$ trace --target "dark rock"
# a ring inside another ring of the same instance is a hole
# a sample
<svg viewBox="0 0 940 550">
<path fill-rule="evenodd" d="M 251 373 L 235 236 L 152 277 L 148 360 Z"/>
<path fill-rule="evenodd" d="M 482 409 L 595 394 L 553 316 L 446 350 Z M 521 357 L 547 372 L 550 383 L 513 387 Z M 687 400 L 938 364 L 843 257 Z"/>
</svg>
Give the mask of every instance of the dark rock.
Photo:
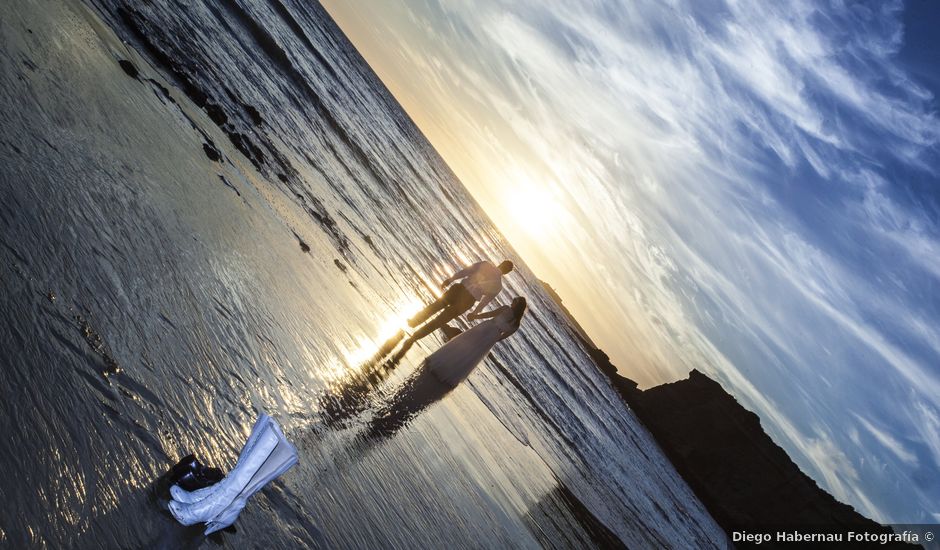
<svg viewBox="0 0 940 550">
<path fill-rule="evenodd" d="M 118 62 L 123 71 L 129 76 L 133 78 L 137 79 L 139 75 L 139 71 L 133 63 L 127 60 L 122 59 L 118 61 Z"/>
<path fill-rule="evenodd" d="M 312 206 L 308 206 L 307 210 L 310 215 L 329 235 L 333 240 L 339 250 L 345 254 L 350 250 L 350 244 L 348 239 L 339 227 L 335 219 L 330 215 L 321 201 L 316 198 L 310 198 Z"/>
<path fill-rule="evenodd" d="M 892 533 L 890 529 L 863 516 L 850 506 L 838 501 L 809 478 L 765 432 L 757 415 L 746 409 L 716 382 L 697 370 L 692 370 L 688 379 L 641 390 L 635 382 L 619 374 L 607 355 L 589 340 L 561 303 L 560 297 L 546 286 L 552 296 L 568 317 L 573 329 L 589 355 L 649 431 L 669 459 L 721 527 L 730 535 L 734 531 L 764 529 L 841 533 L 849 532 Z M 878 548 L 912 548 L 908 544 L 889 544 Z M 850 548 L 836 544 L 826 548 Z"/>
<path fill-rule="evenodd" d="M 157 65 L 167 70 L 179 83 L 183 91 L 197 106 L 202 107 L 206 105 L 208 97 L 193 81 L 184 68 L 183 64 L 177 62 L 159 45 L 150 38 L 148 31 L 149 27 L 146 19 L 141 14 L 131 7 L 120 7 L 116 10 L 118 15 L 136 39 L 138 39 L 153 59 Z"/>
<path fill-rule="evenodd" d="M 217 175 L 220 179 L 224 185 L 231 189 L 241 198 L 241 194 L 235 186 L 231 183 L 221 174 L 217 174 Z"/>
<path fill-rule="evenodd" d="M 265 162 L 265 155 L 251 140 L 248 136 L 237 132 L 226 132 L 233 145 L 246 157 L 259 172 L 263 170 L 263 165 Z"/>
<path fill-rule="evenodd" d="M 228 121 L 228 117 L 221 107 L 215 103 L 207 102 L 203 108 L 209 117 L 216 125 L 221 126 L 225 125 Z"/>
<path fill-rule="evenodd" d="M 339 259 L 334 259 L 334 263 L 338 269 L 339 269 L 344 273 L 346 273 L 348 269 L 346 265 L 342 263 Z"/>
<path fill-rule="evenodd" d="M 765 432 L 757 415 L 742 406 L 716 382 L 697 370 L 692 370 L 687 379 L 632 393 L 625 397 L 680 473 L 686 480 L 718 523 L 728 532 L 760 526 L 828 532 L 866 531 L 872 533 L 891 533 L 889 529 L 861 515 L 850 506 L 838 501 L 809 478 Z M 884 547 L 910 547 L 890 544 Z"/>
<path fill-rule="evenodd" d="M 82 315 L 76 315 L 75 319 L 84 339 L 94 353 L 98 355 L 104 363 L 105 368 L 98 372 L 105 378 L 111 375 L 121 373 L 122 370 L 114 357 L 110 349 L 104 341 L 100 334 L 96 332 L 88 321 Z"/>
<path fill-rule="evenodd" d="M 209 143 L 203 143 L 203 149 L 206 155 L 211 161 L 218 162 L 221 160 L 221 154 L 218 149 Z"/>
<path fill-rule="evenodd" d="M 260 126 L 264 121 L 260 113 L 254 106 L 245 104 L 243 107 L 246 113 L 254 125 Z"/>
<path fill-rule="evenodd" d="M 157 81 L 151 78 L 152 79 L 147 79 L 160 93 L 163 97 L 171 103 L 176 105 L 176 100 L 172 97 L 168 89 Z"/>
<path fill-rule="evenodd" d="M 309 253 L 310 249 L 309 245 L 295 232 L 293 232 L 293 233 L 295 237 L 298 241 L 301 249 L 304 253 Z"/>
</svg>

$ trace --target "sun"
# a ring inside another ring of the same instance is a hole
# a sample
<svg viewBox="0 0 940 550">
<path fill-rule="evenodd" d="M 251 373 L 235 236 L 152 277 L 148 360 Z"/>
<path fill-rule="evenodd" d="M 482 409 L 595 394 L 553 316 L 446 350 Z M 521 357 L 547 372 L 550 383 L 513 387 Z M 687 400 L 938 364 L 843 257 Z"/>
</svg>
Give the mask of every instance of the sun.
<svg viewBox="0 0 940 550">
<path fill-rule="evenodd" d="M 524 178 L 517 181 L 507 188 L 505 195 L 505 209 L 512 218 L 512 223 L 530 236 L 541 238 L 556 230 L 561 217 L 560 214 L 562 210 L 551 189 L 547 186 L 538 184 L 530 179 Z"/>
</svg>

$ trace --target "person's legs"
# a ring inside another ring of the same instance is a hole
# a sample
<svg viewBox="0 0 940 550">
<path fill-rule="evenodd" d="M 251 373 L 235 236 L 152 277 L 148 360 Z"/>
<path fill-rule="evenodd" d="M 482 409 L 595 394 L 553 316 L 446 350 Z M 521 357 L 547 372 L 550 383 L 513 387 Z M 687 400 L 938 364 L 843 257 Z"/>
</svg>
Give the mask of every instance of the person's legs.
<svg viewBox="0 0 940 550">
<path fill-rule="evenodd" d="M 410 339 L 412 341 L 416 341 L 422 338 L 441 328 L 451 321 L 463 314 L 471 308 L 475 302 L 475 298 L 463 286 L 455 285 L 456 290 L 451 295 L 446 307 L 435 317 L 413 333 Z"/>
<path fill-rule="evenodd" d="M 410 340 L 415 341 L 423 338 L 442 327 L 460 315 L 464 311 L 460 311 L 449 304 L 443 311 L 431 320 L 426 323 L 413 333 Z"/>
<path fill-rule="evenodd" d="M 449 300 L 452 295 L 451 287 L 438 299 L 419 312 L 408 321 L 408 325 L 413 328 L 423 323 L 433 315 L 447 306 Z"/>
</svg>

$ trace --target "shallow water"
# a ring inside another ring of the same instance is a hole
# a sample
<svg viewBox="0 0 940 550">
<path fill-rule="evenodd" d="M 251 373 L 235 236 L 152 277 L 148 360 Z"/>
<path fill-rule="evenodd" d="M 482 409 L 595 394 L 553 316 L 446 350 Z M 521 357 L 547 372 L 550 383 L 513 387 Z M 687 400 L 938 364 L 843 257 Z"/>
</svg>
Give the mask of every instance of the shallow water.
<svg viewBox="0 0 940 550">
<path fill-rule="evenodd" d="M 177 458 L 194 451 L 207 464 L 230 468 L 259 409 L 277 418 L 302 455 L 300 464 L 254 498 L 223 543 L 233 547 L 576 547 L 609 543 L 612 535 L 631 548 L 723 546 L 724 536 L 593 365 L 528 270 L 320 7 L 301 2 L 210 1 L 186 7 L 169 2 L 138 3 L 131 11 L 115 0 L 61 1 L 5 4 L 0 26 L 0 227 L 2 382 L 3 477 L 0 481 L 0 542 L 9 547 L 171 547 L 208 545 L 197 531 L 181 528 L 164 512 L 152 484 Z M 502 299 L 524 294 L 531 306 L 523 325 L 457 390 L 418 401 L 404 389 L 423 384 L 419 362 L 443 341 L 435 334 L 408 350 L 394 368 L 369 360 L 457 265 L 480 258 L 513 259 L 518 266 Z"/>
</svg>

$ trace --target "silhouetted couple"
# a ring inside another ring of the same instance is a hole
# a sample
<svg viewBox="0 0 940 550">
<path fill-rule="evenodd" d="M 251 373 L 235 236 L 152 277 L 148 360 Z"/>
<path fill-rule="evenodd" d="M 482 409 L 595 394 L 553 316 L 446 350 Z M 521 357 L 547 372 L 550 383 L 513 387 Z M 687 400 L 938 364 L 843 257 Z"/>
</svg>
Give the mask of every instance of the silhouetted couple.
<svg viewBox="0 0 940 550">
<path fill-rule="evenodd" d="M 382 407 L 371 424 L 369 433 L 390 435 L 423 409 L 442 398 L 467 378 L 486 357 L 497 343 L 515 333 L 519 327 L 527 308 L 526 298 L 516 296 L 508 306 L 501 306 L 489 311 L 482 311 L 501 293 L 503 276 L 513 271 L 513 262 L 506 261 L 497 266 L 487 261 L 481 261 L 458 272 L 441 284 L 446 292 L 408 322 L 411 327 L 419 327 L 387 361 L 380 361 L 401 339 L 394 337 L 382 347 L 376 357 L 366 363 L 358 373 L 333 390 L 329 398 L 320 401 L 330 423 L 342 421 L 364 409 L 373 390 L 385 380 L 414 342 L 441 328 L 468 311 L 467 320 L 480 322 L 451 338 L 442 346 L 429 355 Z"/>
<path fill-rule="evenodd" d="M 476 304 L 475 308 L 466 317 L 469 322 L 480 317 L 482 310 L 502 291 L 502 277 L 513 271 L 514 267 L 513 263 L 507 260 L 495 267 L 490 261 L 480 261 L 458 272 L 442 283 L 441 287 L 446 289 L 442 296 L 407 322 L 413 329 L 424 323 L 411 337 L 412 341 L 420 339 L 443 327 L 472 308 Z M 427 320 L 436 314 L 435 318 Z"/>
<path fill-rule="evenodd" d="M 482 310 L 495 299 L 502 289 L 502 277 L 513 270 L 513 263 L 505 260 L 498 267 L 487 261 L 480 261 L 460 271 L 442 283 L 442 288 L 447 288 L 442 297 L 431 304 L 408 322 L 413 327 L 435 314 L 434 318 L 427 322 L 414 333 L 412 340 L 420 338 L 447 324 L 476 305 L 467 316 L 467 321 L 484 320 L 452 338 L 448 342 L 425 359 L 424 365 L 444 385 L 454 387 L 464 380 L 487 355 L 496 343 L 515 333 L 518 329 L 527 307 L 525 297 L 515 297 L 509 306 L 502 306 L 487 312 Z"/>
<path fill-rule="evenodd" d="M 442 398 L 464 381 L 487 356 L 498 342 L 512 335 L 518 330 L 527 308 L 527 300 L 521 296 L 513 298 L 510 305 L 484 312 L 483 309 L 495 299 L 502 289 L 502 277 L 513 270 L 513 264 L 507 260 L 498 266 L 486 261 L 482 261 L 460 271 L 442 283 L 442 287 L 448 287 L 442 297 L 431 304 L 408 322 L 413 327 L 437 314 L 413 334 L 412 340 L 425 336 L 472 309 L 466 317 L 468 321 L 483 320 L 448 340 L 443 346 L 431 353 L 375 416 L 369 425 L 368 432 L 373 436 L 390 436 L 416 415 Z"/>
</svg>

